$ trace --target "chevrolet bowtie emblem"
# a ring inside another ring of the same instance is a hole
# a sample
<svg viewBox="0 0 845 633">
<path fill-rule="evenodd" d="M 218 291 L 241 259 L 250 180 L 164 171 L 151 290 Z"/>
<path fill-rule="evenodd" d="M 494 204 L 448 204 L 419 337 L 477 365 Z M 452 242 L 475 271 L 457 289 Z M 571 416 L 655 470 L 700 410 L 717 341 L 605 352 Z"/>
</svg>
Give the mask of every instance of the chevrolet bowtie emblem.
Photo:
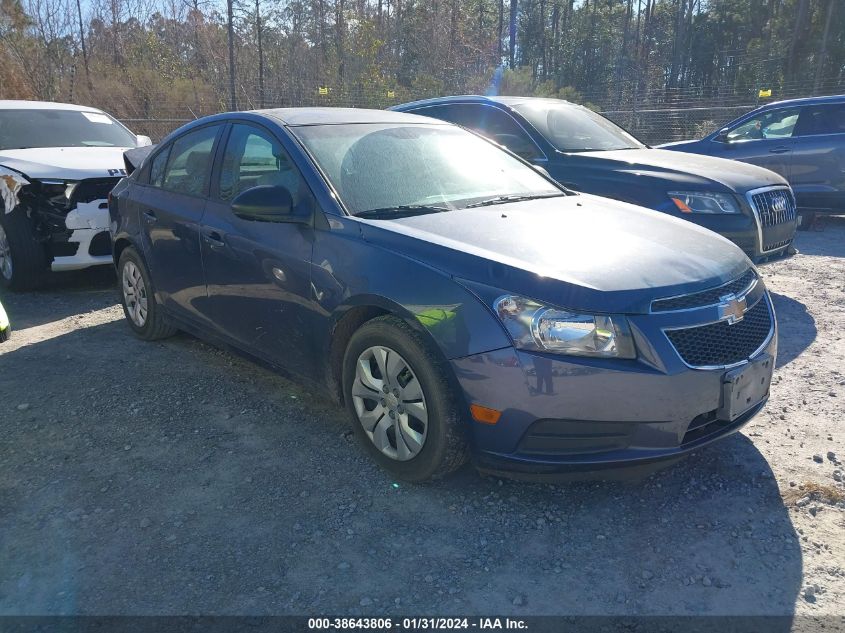
<svg viewBox="0 0 845 633">
<path fill-rule="evenodd" d="M 726 320 L 730 326 L 742 320 L 747 307 L 746 296 L 738 297 L 732 293 L 727 295 L 720 297 L 720 303 L 718 306 L 720 320 Z"/>
</svg>

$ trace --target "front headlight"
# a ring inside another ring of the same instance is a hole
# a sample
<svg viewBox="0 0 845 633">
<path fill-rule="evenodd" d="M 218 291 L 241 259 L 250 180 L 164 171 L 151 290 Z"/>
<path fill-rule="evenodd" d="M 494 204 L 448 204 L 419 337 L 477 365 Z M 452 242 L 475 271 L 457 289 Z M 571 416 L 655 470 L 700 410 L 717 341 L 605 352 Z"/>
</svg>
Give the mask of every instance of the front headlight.
<svg viewBox="0 0 845 633">
<path fill-rule="evenodd" d="M 636 358 L 635 348 L 627 321 L 623 315 L 598 315 L 580 314 L 543 305 L 523 297 L 506 294 L 495 301 L 494 308 L 499 318 L 510 334 L 518 348 L 578 356 Z"/>
<path fill-rule="evenodd" d="M 679 192 L 668 192 L 668 195 L 679 210 L 684 213 L 725 214 L 733 214 L 740 213 L 740 208 L 734 196 L 730 194 L 710 192 Z"/>
</svg>

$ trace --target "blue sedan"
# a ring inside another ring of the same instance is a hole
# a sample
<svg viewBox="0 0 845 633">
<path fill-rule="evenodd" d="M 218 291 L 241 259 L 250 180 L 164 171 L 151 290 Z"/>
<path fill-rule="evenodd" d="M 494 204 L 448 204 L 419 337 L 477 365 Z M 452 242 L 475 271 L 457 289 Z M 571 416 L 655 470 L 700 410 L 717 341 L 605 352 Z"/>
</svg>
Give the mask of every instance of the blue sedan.
<svg viewBox="0 0 845 633">
<path fill-rule="evenodd" d="M 750 260 L 732 242 L 696 225 L 617 201 L 571 192 L 510 152 L 457 126 L 405 113 L 335 109 L 284 109 L 216 115 L 193 122 L 172 133 L 153 149 L 127 151 L 128 176 L 113 191 L 110 202 L 113 251 L 128 327 L 143 340 L 161 339 L 181 329 L 238 349 L 299 377 L 346 407 L 353 430 L 371 456 L 394 476 L 416 482 L 450 473 L 471 457 L 481 470 L 552 473 L 573 468 L 589 469 L 674 458 L 737 430 L 765 406 L 776 353 L 776 326 L 769 295 Z"/>
</svg>

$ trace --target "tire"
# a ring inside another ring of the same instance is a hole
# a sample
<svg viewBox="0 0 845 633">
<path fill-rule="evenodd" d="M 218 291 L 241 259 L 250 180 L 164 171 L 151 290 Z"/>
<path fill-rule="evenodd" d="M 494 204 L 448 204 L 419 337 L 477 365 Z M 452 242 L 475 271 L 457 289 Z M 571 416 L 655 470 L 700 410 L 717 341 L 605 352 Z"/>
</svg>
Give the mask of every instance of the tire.
<svg viewBox="0 0 845 633">
<path fill-rule="evenodd" d="M 343 363 L 343 394 L 353 431 L 376 462 L 395 477 L 411 483 L 444 477 L 468 461 L 468 447 L 462 401 L 449 379 L 451 369 L 423 336 L 402 320 L 392 316 L 382 316 L 367 322 L 352 335 L 346 350 Z M 388 379 L 389 387 L 398 390 L 385 394 L 372 388 L 384 383 L 379 366 L 384 365 L 389 369 L 400 367 L 404 362 L 405 369 Z M 362 358 L 370 370 L 368 387 L 360 378 L 359 362 Z M 424 411 L 426 420 L 423 424 L 420 411 Z M 372 433 L 365 429 L 365 423 L 373 428 Z M 385 350 L 388 356 L 381 356 L 379 350 Z"/>
<path fill-rule="evenodd" d="M 811 229 L 815 222 L 817 216 L 816 212 L 799 212 L 800 222 L 798 228 L 799 231 L 806 231 Z"/>
<path fill-rule="evenodd" d="M 36 240 L 36 235 L 33 223 L 22 207 L 18 206 L 9 214 L 0 207 L 0 286 L 14 290 L 33 290 L 42 284 L 49 270 L 49 261 L 44 245 Z"/>
<path fill-rule="evenodd" d="M 135 335 L 144 340 L 152 341 L 169 337 L 175 334 L 177 329 L 169 323 L 160 305 L 156 302 L 154 289 L 147 268 L 142 259 L 133 247 L 127 247 L 121 253 L 118 264 L 118 283 L 120 298 L 126 320 Z"/>
</svg>

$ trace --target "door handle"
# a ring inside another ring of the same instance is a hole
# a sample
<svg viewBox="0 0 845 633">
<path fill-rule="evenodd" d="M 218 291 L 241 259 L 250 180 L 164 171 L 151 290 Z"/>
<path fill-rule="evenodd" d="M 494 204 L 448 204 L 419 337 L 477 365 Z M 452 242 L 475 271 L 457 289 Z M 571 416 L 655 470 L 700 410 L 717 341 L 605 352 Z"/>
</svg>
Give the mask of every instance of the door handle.
<svg viewBox="0 0 845 633">
<path fill-rule="evenodd" d="M 782 154 L 791 151 L 789 147 L 780 146 L 780 147 L 773 148 L 769 150 L 770 153 L 777 154 Z"/>
<path fill-rule="evenodd" d="M 219 233 L 215 231 L 211 231 L 207 232 L 204 232 L 202 236 L 204 241 L 212 248 L 221 248 L 225 246 L 225 243 Z"/>
<path fill-rule="evenodd" d="M 145 210 L 143 214 L 145 220 L 148 224 L 152 224 L 156 222 L 157 218 L 154 212 L 150 210 Z"/>
</svg>

